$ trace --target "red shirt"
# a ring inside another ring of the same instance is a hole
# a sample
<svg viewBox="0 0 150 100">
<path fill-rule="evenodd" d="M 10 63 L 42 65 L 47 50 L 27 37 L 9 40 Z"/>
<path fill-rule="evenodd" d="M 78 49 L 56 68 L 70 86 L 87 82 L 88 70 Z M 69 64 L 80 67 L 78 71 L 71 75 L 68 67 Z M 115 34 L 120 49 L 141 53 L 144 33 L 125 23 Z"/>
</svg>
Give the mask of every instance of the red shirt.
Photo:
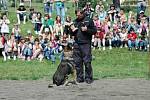
<svg viewBox="0 0 150 100">
<path fill-rule="evenodd" d="M 97 38 L 104 39 L 104 34 L 106 33 L 102 31 L 98 31 L 95 36 Z"/>
<path fill-rule="evenodd" d="M 132 32 L 128 34 L 127 38 L 132 41 L 135 41 L 137 37 L 137 34 L 134 32 Z"/>
<path fill-rule="evenodd" d="M 2 36 L 1 35 L 1 40 L 0 41 L 2 44 L 3 46 L 5 43 L 5 38 Z"/>
</svg>

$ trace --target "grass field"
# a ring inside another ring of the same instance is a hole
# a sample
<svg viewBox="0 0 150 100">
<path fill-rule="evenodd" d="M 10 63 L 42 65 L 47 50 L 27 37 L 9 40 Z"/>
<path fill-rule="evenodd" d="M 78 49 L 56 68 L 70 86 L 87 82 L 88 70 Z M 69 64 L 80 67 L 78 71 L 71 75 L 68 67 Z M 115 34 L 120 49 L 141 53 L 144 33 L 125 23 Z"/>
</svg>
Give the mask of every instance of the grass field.
<svg viewBox="0 0 150 100">
<path fill-rule="evenodd" d="M 148 70 L 148 53 L 146 52 L 140 52 L 136 51 L 130 52 L 125 48 L 119 49 L 121 48 L 114 48 L 111 50 L 101 51 L 95 50 L 97 51 L 93 51 L 93 56 L 94 54 L 95 58 L 92 63 L 94 71 L 94 77 L 95 79 L 108 78 L 147 78 Z M 15 61 L 12 60 L 5 62 L 4 63 L 2 57 L 0 57 L 0 80 L 34 80 L 43 79 L 50 80 L 57 67 L 58 63 L 59 65 L 59 60 L 57 60 L 56 64 L 51 64 L 51 62 L 46 60 L 45 59 L 42 63 L 35 60 L 30 62 L 26 61 L 19 60 Z M 16 15 L 15 10 L 14 8 L 10 8 L 9 11 L 9 18 L 11 22 L 10 28 L 12 28 L 13 24 L 18 21 L 16 21 Z M 29 28 L 33 33 L 33 27 L 31 23 L 30 22 L 26 22 L 28 23 L 24 25 L 23 24 L 21 25 L 22 35 L 26 35 L 26 33 Z M 43 7 L 41 4 L 37 3 L 32 5 L 36 8 L 36 10 L 43 12 Z M 73 9 L 70 4 L 67 4 L 67 7 L 69 7 L 67 14 L 72 16 L 73 17 L 74 16 L 73 12 L 74 13 Z"/>
<path fill-rule="evenodd" d="M 94 71 L 94 77 L 95 79 L 108 78 L 147 78 L 148 72 L 148 56 L 147 52 L 138 52 L 136 51 L 130 52 L 125 48 L 120 49 L 116 48 L 112 49 L 114 50 L 98 51 L 99 50 L 93 51 L 93 56 L 95 56 L 95 58 L 92 63 Z M 2 58 L 0 58 L 0 80 L 6 80 L 4 79 L 11 80 L 31 80 L 44 79 L 48 79 L 48 80 L 52 78 L 52 76 L 56 69 L 58 64 L 59 64 L 59 60 L 57 60 L 56 64 L 52 64 L 51 61 L 44 60 L 43 62 L 33 61 L 30 62 L 26 61 L 19 60 L 15 61 L 12 60 L 5 62 L 2 61 Z"/>
</svg>

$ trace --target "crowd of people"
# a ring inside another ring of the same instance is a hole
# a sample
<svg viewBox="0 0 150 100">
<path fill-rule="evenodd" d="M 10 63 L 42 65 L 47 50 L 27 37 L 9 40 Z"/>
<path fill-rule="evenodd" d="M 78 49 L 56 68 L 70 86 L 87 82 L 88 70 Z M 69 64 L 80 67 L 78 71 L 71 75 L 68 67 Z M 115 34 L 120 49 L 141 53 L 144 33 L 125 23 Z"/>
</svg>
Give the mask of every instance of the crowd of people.
<svg viewBox="0 0 150 100">
<path fill-rule="evenodd" d="M 70 15 L 66 16 L 65 13 L 65 0 L 45 0 L 43 5 L 45 14 L 44 15 L 40 12 L 31 7 L 29 13 L 23 3 L 20 3 L 20 5 L 16 12 L 17 14 L 17 23 L 15 23 L 11 32 L 8 25 L 12 24 L 7 17 L 10 15 L 3 14 L 0 20 L 0 51 L 2 54 L 4 59 L 2 60 L 6 61 L 10 59 L 16 60 L 18 58 L 23 60 L 27 60 L 29 61 L 33 59 L 37 59 L 40 61 L 47 59 L 52 61 L 52 63 L 55 63 L 56 57 L 57 54 L 61 54 L 60 59 L 63 59 L 63 43 L 69 42 L 73 44 L 75 39 L 70 30 L 73 26 L 74 22 Z M 125 14 L 125 10 L 121 8 L 120 9 L 116 9 L 115 5 L 111 4 L 109 9 L 106 9 L 102 1 L 99 1 L 94 9 L 89 1 L 87 2 L 83 10 L 88 17 L 93 19 L 94 24 L 97 29 L 97 34 L 93 35 L 91 40 L 92 42 L 92 47 L 94 51 L 96 49 L 101 50 L 105 50 L 107 46 L 109 49 L 116 48 L 121 48 L 125 47 L 132 51 L 133 49 L 143 51 L 147 51 L 148 45 L 149 45 L 148 40 L 148 36 L 149 30 L 148 26 L 149 24 L 149 20 L 145 13 L 145 8 L 140 5 L 137 6 L 138 8 L 137 12 L 133 12 L 132 10 Z M 26 24 L 27 20 L 31 22 L 34 28 L 34 33 L 30 30 L 27 31 L 27 35 L 25 36 L 22 35 L 22 29 L 20 28 L 20 24 Z M 54 4 L 56 8 L 56 16 L 54 20 L 53 18 Z M 83 24 L 85 23 L 80 23 Z"/>
</svg>

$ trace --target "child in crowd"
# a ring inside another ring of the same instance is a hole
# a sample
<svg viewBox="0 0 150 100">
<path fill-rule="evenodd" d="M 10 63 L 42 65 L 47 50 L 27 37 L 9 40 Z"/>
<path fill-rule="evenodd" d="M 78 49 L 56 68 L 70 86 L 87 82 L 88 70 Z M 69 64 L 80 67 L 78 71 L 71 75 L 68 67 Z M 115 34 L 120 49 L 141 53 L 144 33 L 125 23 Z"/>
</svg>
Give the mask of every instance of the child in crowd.
<svg viewBox="0 0 150 100">
<path fill-rule="evenodd" d="M 4 14 L 2 17 L 2 19 L 0 19 L 0 25 L 1 27 L 0 32 L 1 32 L 3 36 L 5 36 L 6 39 L 9 33 L 9 26 L 10 22 L 6 15 Z"/>
<path fill-rule="evenodd" d="M 20 41 L 21 37 L 21 29 L 20 29 L 18 24 L 14 24 L 14 27 L 12 29 L 12 33 L 15 37 L 15 40 Z"/>
<path fill-rule="evenodd" d="M 18 43 L 18 58 L 22 58 L 20 59 L 26 58 L 22 56 L 25 56 L 23 55 L 23 51 L 25 47 L 25 39 L 23 38 L 22 37 Z"/>
<path fill-rule="evenodd" d="M 112 32 L 110 31 L 111 32 L 107 32 L 105 37 L 106 45 L 108 45 L 110 50 L 112 49 Z"/>
<path fill-rule="evenodd" d="M 49 43 L 48 44 L 44 49 L 43 52 L 44 50 L 44 57 L 49 60 L 51 60 L 54 65 L 55 61 L 55 56 L 54 52 L 55 54 L 55 49 L 53 43 L 51 42 Z"/>
<path fill-rule="evenodd" d="M 27 37 L 32 44 L 34 43 L 34 37 L 31 31 L 29 30 L 28 29 L 26 39 Z"/>
<path fill-rule="evenodd" d="M 62 36 L 63 36 L 63 25 L 61 19 L 61 18 L 58 14 L 56 17 L 56 19 L 54 25 L 55 31 L 55 35 Z"/>
<path fill-rule="evenodd" d="M 3 37 L 1 33 L 0 35 L 0 52 L 2 52 L 3 57 L 3 61 L 6 61 L 6 57 L 5 46 L 5 40 L 4 35 Z"/>
<path fill-rule="evenodd" d="M 40 43 L 38 38 L 36 38 L 34 42 L 33 49 L 33 54 L 32 59 L 35 59 L 36 58 L 40 60 L 40 63 L 43 59 L 43 49 Z"/>
<path fill-rule="evenodd" d="M 111 4 L 110 9 L 108 12 L 109 17 L 111 22 L 113 23 L 115 20 L 116 15 L 117 11 L 118 10 L 116 10 L 114 5 L 112 5 Z"/>
<path fill-rule="evenodd" d="M 120 47 L 121 43 L 121 38 L 119 32 L 120 34 L 119 30 L 115 29 L 113 31 L 112 42 L 112 46 L 115 47 Z"/>
<path fill-rule="evenodd" d="M 129 50 L 132 50 L 135 46 L 135 49 L 138 49 L 138 46 L 137 35 L 134 30 L 135 29 L 131 28 L 127 36 L 128 40 L 128 44 Z"/>
<path fill-rule="evenodd" d="M 146 19 L 147 18 L 142 18 L 141 21 L 139 31 L 139 38 L 140 36 L 139 43 L 139 49 L 142 50 L 144 49 L 146 51 L 147 50 L 148 40 L 147 40 L 149 29 L 148 30 L 148 25 Z"/>
<path fill-rule="evenodd" d="M 34 10 L 34 8 L 30 8 L 29 16 L 29 20 L 32 22 L 34 20 L 35 20 L 37 14 Z"/>
<path fill-rule="evenodd" d="M 64 24 L 64 34 L 69 35 L 71 34 L 70 31 L 71 33 L 70 29 L 70 25 L 73 23 L 70 16 L 67 16 L 65 21 Z"/>
<path fill-rule="evenodd" d="M 124 26 L 121 30 L 120 34 L 121 42 L 121 49 L 123 47 L 127 47 L 127 32 L 125 27 Z"/>
<path fill-rule="evenodd" d="M 33 54 L 33 47 L 32 43 L 31 43 L 29 38 L 25 38 L 25 44 L 23 39 L 20 44 L 20 46 L 21 50 L 20 50 L 23 54 L 23 60 L 26 60 L 31 61 L 31 58 Z"/>
<path fill-rule="evenodd" d="M 35 18 L 32 22 L 34 24 L 34 28 L 35 34 L 38 34 L 36 35 L 40 34 L 40 30 L 42 25 L 42 14 L 39 12 L 37 12 L 37 14 Z"/>
<path fill-rule="evenodd" d="M 11 59 L 12 56 L 15 61 L 18 53 L 17 49 L 18 51 L 17 47 L 18 49 L 17 45 L 18 46 L 17 42 L 15 40 L 14 35 L 11 35 L 8 39 L 6 43 L 6 50 L 8 57 L 8 59 Z"/>
</svg>

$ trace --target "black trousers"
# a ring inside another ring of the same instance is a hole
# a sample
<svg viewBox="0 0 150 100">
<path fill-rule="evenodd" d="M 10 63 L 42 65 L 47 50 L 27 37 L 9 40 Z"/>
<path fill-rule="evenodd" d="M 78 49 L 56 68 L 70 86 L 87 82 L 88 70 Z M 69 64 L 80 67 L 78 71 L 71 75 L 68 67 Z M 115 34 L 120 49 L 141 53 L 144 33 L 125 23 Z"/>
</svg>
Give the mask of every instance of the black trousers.
<svg viewBox="0 0 150 100">
<path fill-rule="evenodd" d="M 74 45 L 73 56 L 76 66 L 77 74 L 77 80 L 84 80 L 82 81 L 87 80 L 93 80 L 93 72 L 91 64 L 92 59 L 91 48 L 91 44 L 79 44 L 75 43 Z M 84 68 L 85 65 L 85 70 Z M 84 74 L 85 71 L 85 76 Z"/>
</svg>

